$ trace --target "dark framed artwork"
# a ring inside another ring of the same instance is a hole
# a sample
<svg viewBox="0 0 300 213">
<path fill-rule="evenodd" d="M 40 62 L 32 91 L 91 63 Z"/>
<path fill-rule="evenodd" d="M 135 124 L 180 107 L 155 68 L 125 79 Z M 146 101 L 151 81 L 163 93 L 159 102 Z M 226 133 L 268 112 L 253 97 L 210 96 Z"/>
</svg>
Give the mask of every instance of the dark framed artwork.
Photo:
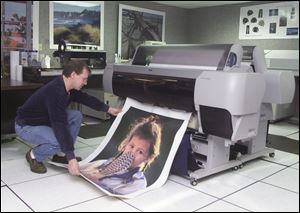
<svg viewBox="0 0 300 213">
<path fill-rule="evenodd" d="M 142 8 L 136 7 L 120 4 L 119 6 L 118 45 L 118 54 L 121 59 L 132 59 L 135 51 L 136 47 L 141 44 L 145 41 L 159 41 L 164 42 L 165 38 L 165 12 L 158 11 Z"/>
</svg>

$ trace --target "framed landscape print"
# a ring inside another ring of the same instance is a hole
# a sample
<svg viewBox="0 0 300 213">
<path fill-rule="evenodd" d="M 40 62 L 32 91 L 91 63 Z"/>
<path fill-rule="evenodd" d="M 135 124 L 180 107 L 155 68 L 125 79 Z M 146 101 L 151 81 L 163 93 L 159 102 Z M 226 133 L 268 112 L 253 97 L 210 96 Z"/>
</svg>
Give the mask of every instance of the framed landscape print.
<svg viewBox="0 0 300 213">
<path fill-rule="evenodd" d="M 49 34 L 50 48 L 53 49 L 57 49 L 59 41 L 63 40 L 73 49 L 96 50 L 102 50 L 104 45 L 103 34 L 104 12 L 104 6 L 102 1 L 94 1 L 96 2 L 89 1 L 80 2 L 72 1 L 49 1 L 49 22 L 50 30 L 49 28 L 50 36 Z"/>
</svg>

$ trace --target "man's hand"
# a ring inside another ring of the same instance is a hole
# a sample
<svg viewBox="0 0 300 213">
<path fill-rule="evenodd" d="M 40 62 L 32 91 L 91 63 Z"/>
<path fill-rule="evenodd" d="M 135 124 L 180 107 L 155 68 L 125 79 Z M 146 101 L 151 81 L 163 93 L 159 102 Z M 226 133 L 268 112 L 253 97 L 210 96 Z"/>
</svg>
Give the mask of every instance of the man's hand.
<svg viewBox="0 0 300 213">
<path fill-rule="evenodd" d="M 114 116 L 116 116 L 123 110 L 119 108 L 109 107 L 108 112 L 110 114 Z"/>
<path fill-rule="evenodd" d="M 71 159 L 73 160 L 69 160 L 68 165 L 68 170 L 71 175 L 73 175 L 78 176 L 80 173 L 79 167 L 78 163 L 76 159 Z"/>
</svg>

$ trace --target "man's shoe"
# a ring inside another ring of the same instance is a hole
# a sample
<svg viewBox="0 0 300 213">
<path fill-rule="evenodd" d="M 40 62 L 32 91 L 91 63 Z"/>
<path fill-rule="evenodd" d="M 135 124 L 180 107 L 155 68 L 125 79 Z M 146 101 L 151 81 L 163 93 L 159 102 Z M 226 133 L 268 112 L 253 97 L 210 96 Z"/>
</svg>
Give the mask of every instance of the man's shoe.
<svg viewBox="0 0 300 213">
<path fill-rule="evenodd" d="M 52 162 L 60 163 L 64 164 L 68 164 L 68 160 L 67 160 L 66 156 L 59 156 L 55 154 L 52 159 Z M 78 162 L 82 160 L 82 158 L 80 157 L 76 157 L 76 159 Z"/>
<path fill-rule="evenodd" d="M 26 154 L 26 159 L 29 164 L 30 164 L 30 168 L 32 172 L 42 174 L 47 172 L 47 168 L 45 166 L 42 162 L 38 162 L 37 160 L 32 158 L 30 153 L 32 150 L 31 148 Z"/>
</svg>

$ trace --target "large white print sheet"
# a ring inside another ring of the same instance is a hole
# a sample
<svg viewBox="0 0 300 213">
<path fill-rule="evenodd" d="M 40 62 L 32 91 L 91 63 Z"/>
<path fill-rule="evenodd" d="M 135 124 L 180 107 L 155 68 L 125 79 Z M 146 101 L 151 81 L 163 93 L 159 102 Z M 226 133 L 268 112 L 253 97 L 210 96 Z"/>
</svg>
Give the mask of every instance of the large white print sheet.
<svg viewBox="0 0 300 213">
<path fill-rule="evenodd" d="M 81 176 L 107 194 L 111 196 L 126 198 L 131 198 L 150 190 L 161 187 L 167 180 L 172 163 L 176 153 L 187 127 L 189 119 L 191 114 L 186 112 L 168 109 L 140 103 L 140 102 L 127 98 L 122 111 L 116 118 L 103 141 L 95 151 L 85 159 L 79 163 L 80 166 Z M 67 166 L 62 164 L 52 163 L 59 166 Z"/>
</svg>

